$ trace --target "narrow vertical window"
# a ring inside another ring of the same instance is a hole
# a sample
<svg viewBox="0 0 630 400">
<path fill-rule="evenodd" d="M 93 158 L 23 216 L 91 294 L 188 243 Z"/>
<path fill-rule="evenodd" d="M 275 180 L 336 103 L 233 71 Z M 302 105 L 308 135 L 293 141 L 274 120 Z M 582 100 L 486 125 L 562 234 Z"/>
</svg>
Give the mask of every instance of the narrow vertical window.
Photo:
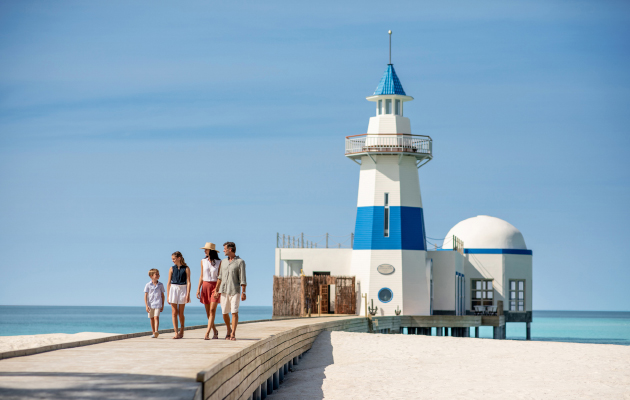
<svg viewBox="0 0 630 400">
<path fill-rule="evenodd" d="M 396 115 L 400 115 L 400 100 L 396 99 L 395 102 L 395 113 Z"/>
<path fill-rule="evenodd" d="M 386 114 L 392 114 L 392 100 L 390 99 L 386 99 L 385 102 Z"/>
<path fill-rule="evenodd" d="M 526 311 L 525 302 L 525 280 L 510 280 L 510 308 L 509 306 L 510 311 Z"/>
<path fill-rule="evenodd" d="M 378 100 L 377 111 L 379 116 L 380 115 L 382 114 L 382 100 Z"/>
<path fill-rule="evenodd" d="M 388 193 L 385 193 L 384 196 L 384 236 L 387 237 L 389 236 L 389 219 L 390 221 L 388 198 Z"/>
</svg>

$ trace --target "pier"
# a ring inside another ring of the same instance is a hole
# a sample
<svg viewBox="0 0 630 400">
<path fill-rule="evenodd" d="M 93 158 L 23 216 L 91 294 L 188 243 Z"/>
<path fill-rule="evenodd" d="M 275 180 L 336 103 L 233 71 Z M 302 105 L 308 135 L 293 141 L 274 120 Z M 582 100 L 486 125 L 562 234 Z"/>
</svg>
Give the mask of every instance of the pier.
<svg viewBox="0 0 630 400">
<path fill-rule="evenodd" d="M 282 376 L 311 345 L 320 332 L 326 330 L 339 330 L 351 332 L 368 332 L 368 320 L 354 316 L 293 319 L 239 323 L 236 341 L 217 340 L 203 341 L 206 326 L 187 330 L 183 339 L 171 340 L 173 333 L 163 333 L 158 340 L 151 338 L 149 333 L 143 336 L 37 353 L 37 348 L 26 351 L 35 354 L 6 358 L 18 354 L 4 354 L 0 364 L 0 398 L 7 399 L 45 398 L 50 399 L 70 398 L 119 399 L 139 398 L 154 399 L 247 399 L 267 395 L 260 390 L 271 392 Z M 225 334 L 225 328 L 221 327 L 219 332 Z"/>
<path fill-rule="evenodd" d="M 73 344 L 69 349 L 59 345 L 48 348 L 25 350 L 0 354 L 0 397 L 7 399 L 42 398 L 70 398 L 74 397 L 107 398 L 188 399 L 244 399 L 261 400 L 277 389 L 284 376 L 312 345 L 316 337 L 323 331 L 370 332 L 400 334 L 406 327 L 408 334 L 430 334 L 432 326 L 438 335 L 465 336 L 472 326 L 491 325 L 496 327 L 497 339 L 503 338 L 504 317 L 470 316 L 401 316 L 364 317 L 353 315 L 267 320 L 240 323 L 237 332 L 237 341 L 216 340 L 204 341 L 205 326 L 187 328 L 184 339 L 172 341 L 172 330 L 163 332 L 158 340 L 151 338 L 150 333 L 125 335 Z"/>
</svg>

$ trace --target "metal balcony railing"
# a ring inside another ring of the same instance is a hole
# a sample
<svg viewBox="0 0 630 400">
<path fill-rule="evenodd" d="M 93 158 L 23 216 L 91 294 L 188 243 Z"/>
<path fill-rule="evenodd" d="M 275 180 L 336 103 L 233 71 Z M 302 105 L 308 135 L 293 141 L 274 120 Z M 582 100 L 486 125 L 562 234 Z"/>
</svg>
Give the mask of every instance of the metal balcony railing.
<svg viewBox="0 0 630 400">
<path fill-rule="evenodd" d="M 345 143 L 345 154 L 349 155 L 361 153 L 408 153 L 426 156 L 432 158 L 432 140 L 429 136 L 405 134 L 361 134 L 363 135 L 347 136 Z"/>
</svg>

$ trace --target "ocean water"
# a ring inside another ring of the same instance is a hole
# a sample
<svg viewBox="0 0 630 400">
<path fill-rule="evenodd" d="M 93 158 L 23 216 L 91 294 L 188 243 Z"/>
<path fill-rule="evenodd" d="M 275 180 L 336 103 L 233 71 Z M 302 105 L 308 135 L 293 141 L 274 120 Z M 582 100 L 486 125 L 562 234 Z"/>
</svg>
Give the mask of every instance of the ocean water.
<svg viewBox="0 0 630 400">
<path fill-rule="evenodd" d="M 144 307 L 36 306 L 0 306 L 0 336 L 41 334 L 48 333 L 75 333 L 88 331 L 114 333 L 129 333 L 150 331 L 150 325 Z M 626 345 L 630 345 L 630 312 L 543 311 L 533 311 L 532 340 Z M 272 306 L 241 306 L 239 314 L 240 321 L 266 319 L 270 319 L 272 315 Z M 185 312 L 186 326 L 206 324 L 205 308 L 188 306 Z M 516 340 L 525 340 L 525 323 L 507 323 L 507 339 Z M 160 318 L 160 329 L 173 328 L 169 309 Z M 492 327 L 481 327 L 479 335 L 483 338 L 492 338 Z M 222 322 L 219 306 L 216 322 Z"/>
<path fill-rule="evenodd" d="M 0 336 L 27 335 L 57 333 L 100 332 L 120 334 L 151 331 L 150 321 L 144 307 L 73 306 L 0 306 Z M 270 319 L 272 315 L 272 306 L 240 306 L 239 311 L 239 321 Z M 194 306 L 187 306 L 185 310 L 185 326 L 202 325 L 207 325 L 207 319 L 204 307 Z M 160 329 L 173 329 L 170 307 L 160 315 Z M 223 323 L 220 305 L 217 309 L 216 323 Z"/>
</svg>

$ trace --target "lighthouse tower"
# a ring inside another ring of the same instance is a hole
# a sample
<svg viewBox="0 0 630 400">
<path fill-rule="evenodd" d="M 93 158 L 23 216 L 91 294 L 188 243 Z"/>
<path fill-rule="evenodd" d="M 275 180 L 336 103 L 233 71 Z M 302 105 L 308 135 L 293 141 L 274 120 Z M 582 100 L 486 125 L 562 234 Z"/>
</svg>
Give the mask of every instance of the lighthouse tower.
<svg viewBox="0 0 630 400">
<path fill-rule="evenodd" d="M 414 99 L 406 94 L 392 64 L 391 60 L 374 94 L 366 99 L 376 104 L 376 115 L 369 120 L 367 134 L 346 137 L 345 155 L 360 165 L 360 173 L 355 232 L 350 274 L 356 275 L 359 293 L 367 294 L 368 306 L 378 306 L 377 315 L 395 315 L 395 310 L 400 309 L 403 315 L 431 315 L 431 266 L 426 257 L 426 239 L 418 173 L 418 169 L 432 159 L 432 140 L 429 136 L 412 135 L 409 118 L 404 117 L 404 104 Z M 361 299 L 359 314 L 364 315 L 364 303 Z"/>
</svg>

